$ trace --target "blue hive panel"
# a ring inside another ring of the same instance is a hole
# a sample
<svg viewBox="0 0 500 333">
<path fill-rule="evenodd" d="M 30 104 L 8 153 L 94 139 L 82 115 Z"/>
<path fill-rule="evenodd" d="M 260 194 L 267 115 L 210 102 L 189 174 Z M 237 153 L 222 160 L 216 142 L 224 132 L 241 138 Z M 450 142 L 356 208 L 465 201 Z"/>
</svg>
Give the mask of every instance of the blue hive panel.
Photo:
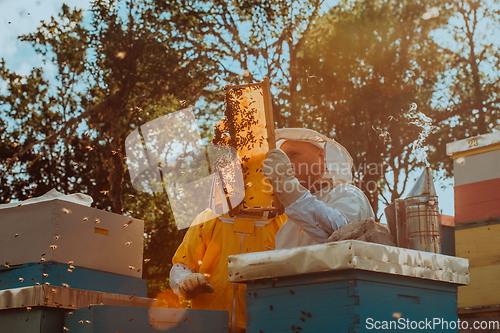
<svg viewBox="0 0 500 333">
<path fill-rule="evenodd" d="M 458 332 L 456 325 L 458 319 L 457 314 L 456 285 L 444 282 L 405 277 L 396 275 L 351 269 L 342 271 L 308 274 L 279 278 L 256 280 L 247 283 L 247 333 L 290 332 L 372 332 L 382 328 L 386 332 Z"/>
<path fill-rule="evenodd" d="M 153 333 L 157 332 L 182 333 L 191 333 L 198 332 L 209 333 L 213 332 L 221 333 L 228 332 L 228 311 L 222 311 L 160 308 L 150 307 L 108 306 L 91 306 L 73 311 L 72 315 L 66 315 L 64 321 L 64 326 L 68 328 L 71 333 L 107 333 L 111 332 L 130 333 Z"/>
<path fill-rule="evenodd" d="M 143 279 L 90 269 L 76 266 L 70 269 L 70 265 L 54 262 L 44 262 L 40 263 L 30 263 L 8 267 L 0 266 L 0 290 L 32 286 L 36 285 L 36 283 L 44 284 L 47 282 L 53 286 L 71 287 L 71 288 L 127 295 L 134 295 L 138 297 L 146 297 L 147 293 L 147 281 Z"/>
<path fill-rule="evenodd" d="M 0 332 L 5 333 L 46 333 L 63 332 L 63 324 L 64 314 L 68 312 L 64 310 L 40 308 L 34 308 L 29 310 L 25 309 L 0 310 Z"/>
</svg>

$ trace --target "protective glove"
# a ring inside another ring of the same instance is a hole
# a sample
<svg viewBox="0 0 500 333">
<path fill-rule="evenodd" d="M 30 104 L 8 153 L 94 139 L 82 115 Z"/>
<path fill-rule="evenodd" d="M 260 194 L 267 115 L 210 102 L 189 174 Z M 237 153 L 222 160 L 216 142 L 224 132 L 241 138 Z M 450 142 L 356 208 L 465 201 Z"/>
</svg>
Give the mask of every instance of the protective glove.
<svg viewBox="0 0 500 333">
<path fill-rule="evenodd" d="M 300 198 L 306 193 L 309 192 L 305 187 L 300 184 L 293 171 L 291 162 L 286 154 L 280 149 L 271 149 L 266 155 L 266 157 L 262 171 L 269 180 L 280 201 L 285 208 L 289 206 Z"/>
<path fill-rule="evenodd" d="M 215 292 L 213 288 L 208 282 L 203 274 L 197 273 L 192 273 L 181 280 L 179 284 L 179 293 L 187 300 L 193 299 L 199 295 L 203 293 L 210 293 Z"/>
</svg>

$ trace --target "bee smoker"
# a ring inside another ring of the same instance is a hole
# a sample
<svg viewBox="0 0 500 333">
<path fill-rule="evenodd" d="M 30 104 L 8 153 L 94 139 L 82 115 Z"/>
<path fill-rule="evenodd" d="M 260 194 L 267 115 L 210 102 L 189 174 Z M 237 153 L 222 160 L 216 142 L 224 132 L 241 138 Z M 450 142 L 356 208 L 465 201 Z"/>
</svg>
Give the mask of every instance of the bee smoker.
<svg viewBox="0 0 500 333">
<path fill-rule="evenodd" d="M 426 167 L 405 199 L 398 199 L 385 209 L 387 220 L 392 234 L 397 241 L 397 246 L 423 251 L 437 253 L 441 253 L 442 235 L 438 205 L 438 199 L 433 182 L 430 168 Z"/>
</svg>

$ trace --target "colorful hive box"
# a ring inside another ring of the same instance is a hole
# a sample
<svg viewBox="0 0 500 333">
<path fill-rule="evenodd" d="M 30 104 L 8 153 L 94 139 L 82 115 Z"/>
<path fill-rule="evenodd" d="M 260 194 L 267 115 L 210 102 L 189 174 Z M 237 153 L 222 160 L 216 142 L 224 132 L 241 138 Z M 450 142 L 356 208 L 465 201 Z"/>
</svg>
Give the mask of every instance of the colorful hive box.
<svg viewBox="0 0 500 333">
<path fill-rule="evenodd" d="M 413 327 L 423 321 L 439 318 L 434 327 L 438 332 L 456 332 L 457 310 L 456 295 L 457 285 L 468 283 L 468 265 L 466 259 L 357 241 L 344 241 L 297 248 L 240 255 L 229 257 L 229 281 L 247 284 L 247 333 L 288 331 L 297 332 L 370 332 L 387 325 L 387 332 L 416 331 L 424 332 L 433 331 L 428 327 Z"/>
<path fill-rule="evenodd" d="M 69 332 L 86 333 L 107 333 L 111 332 L 130 333 L 152 333 L 157 332 L 182 333 L 202 332 L 211 333 L 221 333 L 228 332 L 228 311 L 222 311 L 179 309 L 137 307 L 123 306 L 91 306 L 74 311 L 71 316 L 66 315 L 64 323 Z"/>
<path fill-rule="evenodd" d="M 70 288 L 43 285 L 21 288 L 15 288 L 4 290 L 0 290 L 0 332 L 18 333 L 35 332 L 48 333 L 59 332 L 63 332 L 65 318 L 71 317 L 73 313 L 76 309 L 87 308 L 93 304 L 116 305 L 121 305 L 129 307 L 146 307 L 146 309 L 157 306 L 157 301 L 153 299 L 84 290 Z M 78 332 L 76 329 L 72 332 Z"/>
<path fill-rule="evenodd" d="M 499 256 L 500 250 L 500 193 L 498 189 L 500 185 L 500 133 L 493 133 L 453 142 L 447 145 L 447 154 L 453 158 L 455 183 L 455 219 L 456 223 L 455 236 L 456 255 L 469 259 L 470 267 L 470 286 L 459 287 L 458 296 L 458 307 L 461 314 L 478 312 L 497 311 L 500 303 L 500 260 Z"/>
<path fill-rule="evenodd" d="M 80 289 L 104 292 L 117 294 L 134 295 L 140 297 L 146 297 L 147 293 L 147 280 L 128 276 L 104 272 L 77 266 L 71 266 L 64 263 L 46 262 L 31 263 L 20 265 L 0 266 L 0 290 L 25 287 L 48 283 L 52 286 L 68 287 Z"/>
<path fill-rule="evenodd" d="M 76 266 L 139 278 L 142 278 L 143 246 L 143 221 L 57 199 L 17 207 L 7 208 L 0 210 L 0 265 L 15 265 L 40 262 L 42 260 L 67 264 L 71 263 Z"/>
</svg>

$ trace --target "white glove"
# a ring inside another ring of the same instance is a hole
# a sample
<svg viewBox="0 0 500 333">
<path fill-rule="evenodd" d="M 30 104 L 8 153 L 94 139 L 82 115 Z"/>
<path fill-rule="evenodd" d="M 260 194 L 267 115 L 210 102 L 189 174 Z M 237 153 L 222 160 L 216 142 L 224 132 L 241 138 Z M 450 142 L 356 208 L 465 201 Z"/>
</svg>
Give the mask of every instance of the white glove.
<svg viewBox="0 0 500 333">
<path fill-rule="evenodd" d="M 309 192 L 305 187 L 300 184 L 293 171 L 291 162 L 286 154 L 280 149 L 272 149 L 267 153 L 262 170 L 265 176 L 269 179 L 272 186 L 279 199 L 285 208 L 289 206 L 300 198 L 306 193 Z"/>
<path fill-rule="evenodd" d="M 208 282 L 203 274 L 197 273 L 192 273 L 181 280 L 178 287 L 179 292 L 185 300 L 193 299 L 200 294 L 205 293 L 210 293 L 215 292 L 213 288 Z"/>
</svg>

